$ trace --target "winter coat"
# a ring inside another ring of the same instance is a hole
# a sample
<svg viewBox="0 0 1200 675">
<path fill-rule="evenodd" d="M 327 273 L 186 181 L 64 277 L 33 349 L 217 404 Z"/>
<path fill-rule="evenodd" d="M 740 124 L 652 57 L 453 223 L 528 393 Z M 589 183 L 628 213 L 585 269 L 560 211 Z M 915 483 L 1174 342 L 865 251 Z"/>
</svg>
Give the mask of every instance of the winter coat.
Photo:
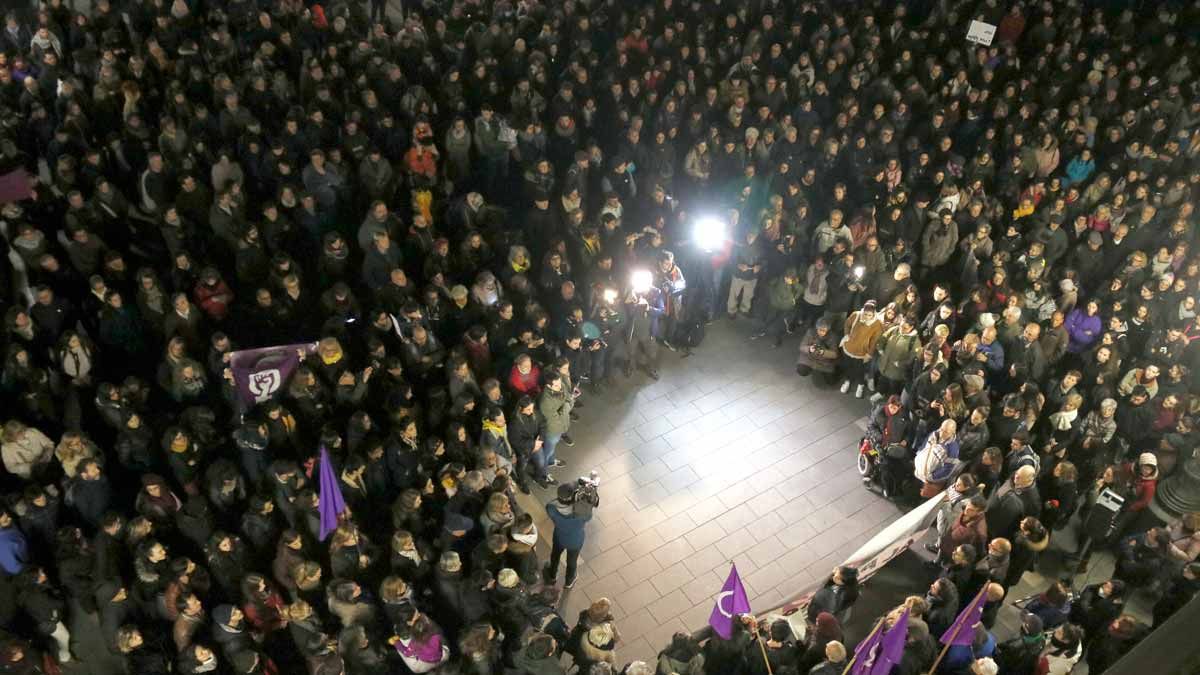
<svg viewBox="0 0 1200 675">
<path fill-rule="evenodd" d="M 1073 354 L 1079 354 L 1090 348 L 1099 337 L 1102 331 L 1102 323 L 1100 315 L 1088 316 L 1085 310 L 1081 308 L 1076 308 L 1069 313 L 1064 324 L 1070 336 L 1067 351 Z"/>
<path fill-rule="evenodd" d="M 547 436 L 561 435 L 569 430 L 570 424 L 570 413 L 574 405 L 574 400 L 570 391 L 565 386 L 559 391 L 555 391 L 549 388 L 545 388 L 540 395 L 538 403 L 538 409 L 545 421 L 545 432 Z"/>
<path fill-rule="evenodd" d="M 25 480 L 29 480 L 34 470 L 39 467 L 48 463 L 54 456 L 55 444 L 44 434 L 36 428 L 26 428 L 19 437 L 13 440 L 4 442 L 0 447 L 0 452 L 5 468 L 11 473 Z"/>
<path fill-rule="evenodd" d="M 936 430 L 926 438 L 924 444 L 914 457 L 914 476 L 925 483 L 946 481 L 958 463 L 959 447 L 957 437 L 945 442 L 941 441 Z"/>
<path fill-rule="evenodd" d="M 957 223 L 951 221 L 949 225 L 944 225 L 939 221 L 933 221 L 928 224 L 922 237 L 921 264 L 927 267 L 938 267 L 948 262 L 955 252 L 959 238 Z"/>
<path fill-rule="evenodd" d="M 916 331 L 906 334 L 901 332 L 901 328 L 897 325 L 887 329 L 881 337 L 878 346 L 877 364 L 880 374 L 890 380 L 897 381 L 905 380 L 913 362 L 920 354 L 922 347 L 920 339 Z"/>
<path fill-rule="evenodd" d="M 843 352 L 848 356 L 865 361 L 871 357 L 874 352 L 877 341 L 883 333 L 884 327 L 881 315 L 877 312 L 871 322 L 861 319 L 861 311 L 856 311 L 847 318 L 840 346 Z"/>
<path fill-rule="evenodd" d="M 576 515 L 573 505 L 567 505 L 555 500 L 546 504 L 545 509 L 550 519 L 554 524 L 553 541 L 555 545 L 570 551 L 577 551 L 583 548 L 586 536 L 585 525 L 591 518 L 591 514 L 584 516 Z"/>
<path fill-rule="evenodd" d="M 964 510 L 957 517 L 941 538 L 940 547 L 941 551 L 952 551 L 959 546 L 965 544 L 970 544 L 978 550 L 984 550 L 987 544 L 989 532 L 986 519 L 981 515 L 971 520 L 966 520 Z"/>
<path fill-rule="evenodd" d="M 515 675 L 565 675 L 566 671 L 558 655 L 554 653 L 544 656 L 537 654 L 532 644 L 516 654 L 514 658 Z"/>
<path fill-rule="evenodd" d="M 24 568 L 29 559 L 28 544 L 24 535 L 15 527 L 0 529 L 0 569 L 11 577 L 19 574 Z"/>
<path fill-rule="evenodd" d="M 781 312 L 789 312 L 795 309 L 797 301 L 801 294 L 802 290 L 799 284 L 788 284 L 785 279 L 781 277 L 776 279 L 771 283 L 769 291 L 769 301 L 771 309 Z"/>
<path fill-rule="evenodd" d="M 808 367 L 815 371 L 832 374 L 835 370 L 839 354 L 836 345 L 836 337 L 832 331 L 827 332 L 825 336 L 820 336 L 815 327 L 810 327 L 800 345 L 797 361 L 797 365 Z"/>
</svg>

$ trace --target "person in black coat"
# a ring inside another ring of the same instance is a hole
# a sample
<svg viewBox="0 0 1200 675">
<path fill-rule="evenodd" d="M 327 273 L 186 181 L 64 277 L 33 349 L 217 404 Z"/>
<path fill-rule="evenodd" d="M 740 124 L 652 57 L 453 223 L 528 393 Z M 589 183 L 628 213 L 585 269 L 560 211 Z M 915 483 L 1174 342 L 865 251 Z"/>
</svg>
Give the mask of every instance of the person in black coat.
<svg viewBox="0 0 1200 675">
<path fill-rule="evenodd" d="M 932 635 L 941 636 L 952 625 L 960 609 L 960 600 L 954 584 L 948 579 L 943 577 L 936 580 L 932 583 L 925 598 L 929 608 L 923 617 Z"/>
<path fill-rule="evenodd" d="M 1085 633 L 1085 639 L 1089 641 L 1102 635 L 1104 628 L 1122 614 L 1125 604 L 1126 584 L 1120 580 L 1115 579 L 1090 585 L 1082 590 L 1072 603 L 1069 615 L 1070 622 L 1081 626 Z"/>
<path fill-rule="evenodd" d="M 1193 562 L 1184 566 L 1168 583 L 1163 594 L 1153 607 L 1153 627 L 1156 628 L 1166 621 L 1176 612 L 1193 599 L 1200 591 L 1200 562 Z"/>
<path fill-rule="evenodd" d="M 858 599 L 859 594 L 857 568 L 850 566 L 838 566 L 831 574 L 828 580 L 814 595 L 806 611 L 807 619 L 810 625 L 815 624 L 816 618 L 821 612 L 828 612 L 844 624 L 849 617 L 852 607 Z"/>
<path fill-rule="evenodd" d="M 1101 628 L 1100 634 L 1090 642 L 1086 655 L 1089 675 L 1100 675 L 1127 653 L 1148 634 L 1149 629 L 1138 620 L 1128 615 L 1123 615 Z"/>
<path fill-rule="evenodd" d="M 216 607 L 213 611 L 212 639 L 219 649 L 227 662 L 234 654 L 251 649 L 253 645 L 242 611 L 233 605 L 225 604 Z"/>
<path fill-rule="evenodd" d="M 937 655 L 937 647 L 931 634 L 931 626 L 922 619 L 909 619 L 907 630 L 907 642 L 900 662 L 893 670 L 893 675 L 919 675 L 928 671 Z"/>
<path fill-rule="evenodd" d="M 112 490 L 108 478 L 104 474 L 99 461 L 93 459 L 83 460 L 79 467 L 79 474 L 68 486 L 66 496 L 67 503 L 74 508 L 84 522 L 93 529 L 98 528 L 103 517 L 112 502 Z"/>
<path fill-rule="evenodd" d="M 986 512 L 987 530 L 989 537 L 1011 539 L 1016 534 L 1022 516 L 1036 516 L 1040 510 L 1033 505 L 1041 506 L 1035 481 L 1037 473 L 1032 466 L 1024 466 L 1014 472 L 1013 477 L 998 488 L 989 501 Z"/>
<path fill-rule="evenodd" d="M 757 626 L 752 640 L 745 648 L 743 659 L 747 666 L 746 672 L 750 675 L 767 675 L 769 661 L 771 673 L 786 672 L 795 668 L 798 654 L 790 626 L 786 619 L 777 619 L 768 626 Z M 764 645 L 767 661 L 762 659 L 762 651 L 757 643 L 760 639 L 765 641 Z"/>
<path fill-rule="evenodd" d="M 1009 559 L 1008 570 L 1002 582 L 1006 589 L 1017 584 L 1025 572 L 1033 568 L 1039 553 L 1045 550 L 1050 542 L 1050 536 L 1048 530 L 1035 518 L 1031 516 L 1022 519 L 1016 536 L 1012 541 L 1012 548 Z"/>
<path fill-rule="evenodd" d="M 129 599 L 127 591 L 122 585 L 114 581 L 105 581 L 97 586 L 94 596 L 94 601 L 98 609 L 99 626 L 102 638 L 106 646 L 115 653 L 119 653 L 118 637 L 121 628 L 126 625 L 134 614 L 135 609 Z"/>
</svg>

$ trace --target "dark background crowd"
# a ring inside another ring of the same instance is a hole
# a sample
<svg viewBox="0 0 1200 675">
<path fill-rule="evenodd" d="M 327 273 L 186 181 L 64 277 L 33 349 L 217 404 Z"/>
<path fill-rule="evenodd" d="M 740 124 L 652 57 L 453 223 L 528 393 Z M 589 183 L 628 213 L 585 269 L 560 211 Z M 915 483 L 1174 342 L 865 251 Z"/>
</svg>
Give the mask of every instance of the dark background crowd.
<svg viewBox="0 0 1200 675">
<path fill-rule="evenodd" d="M 590 391 L 633 376 L 656 379 L 663 354 L 700 347 L 707 323 L 727 317 L 774 346 L 799 339 L 797 372 L 876 403 L 865 445 L 871 483 L 899 500 L 947 492 L 938 527 L 938 580 L 910 608 L 909 647 L 895 673 L 923 673 L 954 614 L 982 589 L 992 610 L 1078 509 L 1088 515 L 1105 487 L 1125 497 L 1120 513 L 1079 551 L 1117 547 L 1117 579 L 1075 593 L 1058 583 L 1032 604 L 1016 642 L 999 645 L 983 624 L 973 646 L 939 666 L 946 673 L 1064 673 L 1083 659 L 1099 674 L 1149 630 L 1118 601 L 1134 588 L 1155 594 L 1154 622 L 1163 621 L 1197 591 L 1198 520 L 1154 513 L 1155 487 L 1192 458 L 1200 398 L 1194 201 L 1200 176 L 1200 107 L 1193 62 L 1200 5 L 1057 2 L 804 2 L 406 1 L 402 17 L 385 3 L 98 0 L 84 12 L 57 1 L 10 11 L 0 32 L 0 168 L 34 175 L 33 194 L 0 208 L 4 503 L 0 510 L 0 672 L 41 673 L 89 660 L 68 628 L 76 611 L 96 616 L 103 645 L 133 673 L 564 673 L 564 650 L 582 672 L 621 671 L 614 654 L 620 635 L 602 601 L 569 626 L 556 611 L 560 558 L 570 588 L 590 511 L 556 454 Z M 847 657 L 839 629 L 857 595 L 854 569 L 838 569 L 811 606 L 808 636 L 798 645 L 780 624 L 719 636 L 677 636 L 656 664 L 632 663 L 626 673 L 734 673 L 840 672 Z M 237 349 L 316 342 L 274 398 L 248 407 L 240 398 L 229 359 Z M 348 508 L 332 535 L 321 537 L 318 448 L 328 449 Z M 549 565 L 516 495 L 561 483 L 545 514 L 555 525 Z M 998 26 L 990 47 L 964 41 L 971 18 Z"/>
</svg>

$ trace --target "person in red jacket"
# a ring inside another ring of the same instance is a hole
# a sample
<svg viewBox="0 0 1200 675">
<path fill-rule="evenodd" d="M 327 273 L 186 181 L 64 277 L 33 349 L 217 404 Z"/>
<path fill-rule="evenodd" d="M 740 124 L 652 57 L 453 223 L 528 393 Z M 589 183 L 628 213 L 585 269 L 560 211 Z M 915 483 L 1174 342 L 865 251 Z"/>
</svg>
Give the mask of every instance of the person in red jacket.
<svg viewBox="0 0 1200 675">
<path fill-rule="evenodd" d="M 508 385 L 517 397 L 525 395 L 535 398 L 540 394 L 540 368 L 534 363 L 528 354 L 521 354 L 516 359 L 507 379 Z"/>
<path fill-rule="evenodd" d="M 1148 452 L 1140 454 L 1136 464 L 1132 468 L 1133 476 L 1134 498 L 1127 506 L 1128 512 L 1137 513 L 1147 508 L 1153 500 L 1156 492 L 1158 477 L 1157 457 L 1153 454 Z"/>
</svg>

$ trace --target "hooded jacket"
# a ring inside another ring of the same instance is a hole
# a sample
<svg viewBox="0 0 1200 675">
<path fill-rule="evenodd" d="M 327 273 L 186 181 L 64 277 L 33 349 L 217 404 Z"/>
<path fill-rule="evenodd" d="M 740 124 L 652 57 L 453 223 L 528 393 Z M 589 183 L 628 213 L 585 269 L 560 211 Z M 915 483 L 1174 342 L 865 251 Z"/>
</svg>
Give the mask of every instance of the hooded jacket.
<svg viewBox="0 0 1200 675">
<path fill-rule="evenodd" d="M 555 544 L 569 551 L 577 551 L 583 548 L 586 535 L 585 528 L 587 521 L 591 520 L 591 515 L 583 516 L 577 515 L 573 505 L 565 504 L 558 500 L 554 500 L 546 504 L 545 509 L 549 517 L 554 524 L 553 540 Z"/>
<path fill-rule="evenodd" d="M 922 345 L 918 334 L 915 329 L 908 333 L 903 333 L 900 326 L 896 325 L 887 329 L 881 336 L 878 346 L 878 366 L 880 374 L 890 380 L 897 381 L 905 380 L 913 362 L 921 353 Z"/>
<path fill-rule="evenodd" d="M 861 310 L 851 313 L 845 323 L 841 347 L 843 352 L 848 356 L 864 361 L 870 358 L 874 352 L 878 340 L 883 333 L 884 325 L 880 313 L 875 312 L 871 320 L 865 320 Z"/>
</svg>

